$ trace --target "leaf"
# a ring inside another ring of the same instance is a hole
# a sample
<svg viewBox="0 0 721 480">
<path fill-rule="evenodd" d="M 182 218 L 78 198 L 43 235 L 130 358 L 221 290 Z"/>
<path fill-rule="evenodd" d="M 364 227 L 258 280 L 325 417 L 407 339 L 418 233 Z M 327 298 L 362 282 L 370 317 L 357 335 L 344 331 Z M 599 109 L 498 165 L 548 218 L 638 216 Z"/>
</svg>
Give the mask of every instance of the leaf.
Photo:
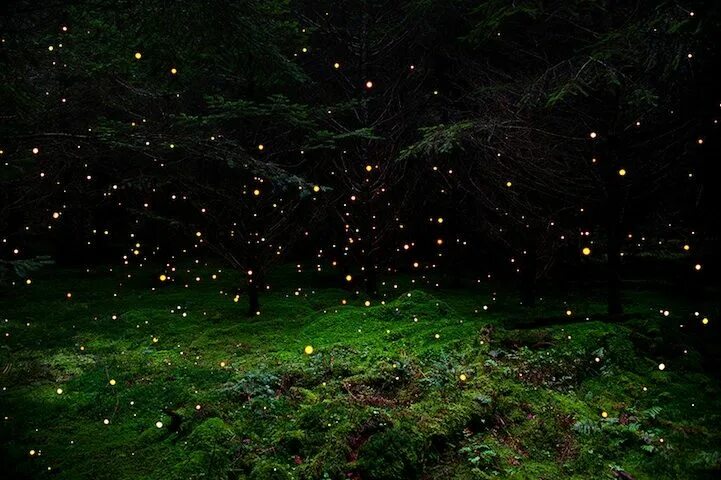
<svg viewBox="0 0 721 480">
<path fill-rule="evenodd" d="M 658 416 L 662 409 L 661 407 L 655 406 L 654 406 L 642 412 L 642 416 L 645 417 L 649 418 L 654 419 Z"/>
</svg>

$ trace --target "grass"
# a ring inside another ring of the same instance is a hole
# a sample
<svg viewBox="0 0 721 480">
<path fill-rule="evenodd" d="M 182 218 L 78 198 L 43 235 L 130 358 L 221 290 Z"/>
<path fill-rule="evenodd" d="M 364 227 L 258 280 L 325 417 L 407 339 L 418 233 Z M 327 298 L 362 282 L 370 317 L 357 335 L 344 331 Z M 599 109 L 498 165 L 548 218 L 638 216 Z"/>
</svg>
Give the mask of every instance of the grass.
<svg viewBox="0 0 721 480">
<path fill-rule="evenodd" d="M 182 479 L 398 479 L 409 478 L 508 479 L 613 478 L 622 470 L 637 479 L 717 478 L 721 462 L 718 380 L 703 372 L 701 355 L 693 348 L 695 336 L 678 326 L 704 307 L 655 291 L 637 289 L 628 296 L 633 320 L 611 324 L 583 319 L 604 310 L 596 291 L 548 292 L 535 309 L 523 309 L 507 286 L 484 283 L 466 289 L 438 290 L 420 276 L 387 279 L 383 299 L 364 306 L 365 297 L 333 286 L 327 278 L 282 267 L 273 275 L 260 317 L 246 318 L 244 304 L 232 301 L 240 276 L 204 267 L 184 270 L 162 285 L 151 268 L 98 273 L 50 269 L 35 274 L 32 284 L 8 288 L 0 299 L 1 462 L 10 478 Z M 567 316 L 570 323 L 532 329 L 534 319 Z"/>
</svg>

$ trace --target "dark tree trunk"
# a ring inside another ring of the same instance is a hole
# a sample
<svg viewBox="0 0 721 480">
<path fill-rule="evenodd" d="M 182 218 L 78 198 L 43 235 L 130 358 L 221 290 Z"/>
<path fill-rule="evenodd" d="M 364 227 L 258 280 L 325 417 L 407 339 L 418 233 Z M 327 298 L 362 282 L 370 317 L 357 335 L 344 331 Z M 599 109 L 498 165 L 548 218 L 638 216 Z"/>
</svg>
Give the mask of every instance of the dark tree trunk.
<svg viewBox="0 0 721 480">
<path fill-rule="evenodd" d="M 253 316 L 257 315 L 261 308 L 259 297 L 261 292 L 264 287 L 264 271 L 258 267 L 258 262 L 253 261 L 249 264 L 250 266 L 249 271 L 253 273 L 247 275 L 246 286 L 247 286 L 248 304 L 248 315 Z"/>
<path fill-rule="evenodd" d="M 617 316 L 623 314 L 623 310 L 621 296 L 621 289 L 622 285 L 621 276 L 621 258 L 620 231 L 618 220 L 614 218 L 609 218 L 607 229 L 607 300 L 608 314 L 612 316 Z"/>
<path fill-rule="evenodd" d="M 461 266 L 459 262 L 452 262 L 451 283 L 451 287 L 456 289 L 461 288 L 463 284 L 462 279 L 462 271 Z"/>
<path fill-rule="evenodd" d="M 251 316 L 255 316 L 260 310 L 259 291 L 258 284 L 254 281 L 249 281 L 247 290 L 248 296 L 248 304 L 249 308 L 248 313 Z"/>
<path fill-rule="evenodd" d="M 462 254 L 462 247 L 452 233 L 444 231 L 443 235 L 446 239 L 445 243 L 447 250 L 448 263 L 451 267 L 451 286 L 454 288 L 461 288 L 462 284 L 462 276 L 464 261 Z M 452 225 L 458 225 L 465 220 L 459 217 L 458 210 L 452 208 Z M 458 200 L 456 204 L 461 203 Z"/>
<path fill-rule="evenodd" d="M 378 295 L 377 280 L 377 273 L 375 269 L 372 265 L 367 265 L 365 269 L 365 282 L 366 292 L 370 297 L 374 297 Z"/>
<path fill-rule="evenodd" d="M 537 266 L 537 247 L 535 241 L 531 238 L 528 243 L 525 253 L 521 260 L 521 290 L 520 294 L 522 303 L 526 307 L 533 307 L 536 303 L 536 288 Z"/>
<path fill-rule="evenodd" d="M 624 191 L 621 177 L 617 171 L 619 165 L 617 151 L 616 138 L 610 135 L 608 142 L 608 157 L 605 162 L 606 190 L 607 197 L 606 202 L 607 266 L 607 307 L 609 316 L 619 316 L 623 314 L 623 310 L 621 294 L 622 285 L 621 274 L 621 246 L 623 217 L 624 213 L 623 202 Z"/>
</svg>

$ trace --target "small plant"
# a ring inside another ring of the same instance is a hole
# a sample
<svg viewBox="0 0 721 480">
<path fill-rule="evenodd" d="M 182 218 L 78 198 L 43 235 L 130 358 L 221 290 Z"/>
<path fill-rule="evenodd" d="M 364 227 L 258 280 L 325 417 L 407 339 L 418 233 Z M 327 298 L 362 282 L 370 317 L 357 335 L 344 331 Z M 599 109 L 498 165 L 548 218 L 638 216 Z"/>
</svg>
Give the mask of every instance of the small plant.
<svg viewBox="0 0 721 480">
<path fill-rule="evenodd" d="M 468 443 L 463 447 L 459 449 L 459 453 L 463 454 L 471 465 L 476 469 L 480 467 L 487 467 L 495 464 L 498 455 L 494 449 L 486 443 L 484 443 L 479 435 L 470 435 L 466 434 L 467 441 Z"/>
<path fill-rule="evenodd" d="M 228 383 L 223 387 L 222 391 L 233 397 L 242 399 L 248 401 L 255 399 L 270 399 L 274 398 L 280 385 L 280 381 L 279 377 L 269 372 L 261 370 L 255 370 L 244 373 L 238 380 Z"/>
<path fill-rule="evenodd" d="M 600 431 L 600 428 L 597 423 L 598 422 L 586 419 L 578 421 L 573 425 L 572 429 L 577 432 L 583 435 L 590 435 L 599 431 Z"/>
</svg>

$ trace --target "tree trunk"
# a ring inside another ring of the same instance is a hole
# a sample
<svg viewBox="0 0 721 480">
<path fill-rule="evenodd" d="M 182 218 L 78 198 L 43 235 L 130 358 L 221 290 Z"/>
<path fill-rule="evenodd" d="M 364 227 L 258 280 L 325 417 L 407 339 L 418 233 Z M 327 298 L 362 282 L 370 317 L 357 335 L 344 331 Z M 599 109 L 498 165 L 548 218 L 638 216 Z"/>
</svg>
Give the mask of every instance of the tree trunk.
<svg viewBox="0 0 721 480">
<path fill-rule="evenodd" d="M 450 283 L 452 288 L 461 288 L 462 284 L 462 277 L 464 262 L 462 247 L 452 233 L 444 231 L 442 236 L 446 239 L 445 243 L 447 250 L 447 261 L 451 268 L 451 278 Z M 451 225 L 458 225 L 465 220 L 462 218 L 458 218 L 457 210 L 454 209 L 451 217 L 452 221 Z"/>
<path fill-rule="evenodd" d="M 618 164 L 616 155 L 609 155 L 606 170 L 607 203 L 606 214 L 607 252 L 607 307 L 609 316 L 620 316 L 623 312 L 621 293 L 622 284 L 621 277 L 621 232 L 623 212 L 622 199 L 623 192 L 620 178 L 614 169 Z M 608 152 L 615 153 L 615 149 L 612 145 Z"/>
<path fill-rule="evenodd" d="M 537 266 L 537 248 L 534 240 L 530 239 L 527 246 L 526 251 L 521 260 L 521 290 L 520 295 L 523 306 L 528 307 L 534 307 L 536 303 L 536 288 Z"/>
<path fill-rule="evenodd" d="M 365 281 L 366 293 L 371 297 L 376 297 L 378 293 L 377 282 L 377 273 L 375 269 L 372 265 L 366 265 L 365 270 Z"/>
<path fill-rule="evenodd" d="M 247 291 L 248 295 L 248 304 L 249 308 L 248 312 L 249 316 L 255 316 L 260 311 L 259 292 L 258 284 L 252 280 L 248 282 L 248 287 Z"/>
<path fill-rule="evenodd" d="M 607 300 L 608 314 L 612 316 L 617 316 L 623 314 L 623 310 L 621 298 L 621 285 L 622 287 L 620 268 L 621 268 L 620 243 L 620 235 L 618 221 L 610 218 L 607 227 Z"/>
</svg>

